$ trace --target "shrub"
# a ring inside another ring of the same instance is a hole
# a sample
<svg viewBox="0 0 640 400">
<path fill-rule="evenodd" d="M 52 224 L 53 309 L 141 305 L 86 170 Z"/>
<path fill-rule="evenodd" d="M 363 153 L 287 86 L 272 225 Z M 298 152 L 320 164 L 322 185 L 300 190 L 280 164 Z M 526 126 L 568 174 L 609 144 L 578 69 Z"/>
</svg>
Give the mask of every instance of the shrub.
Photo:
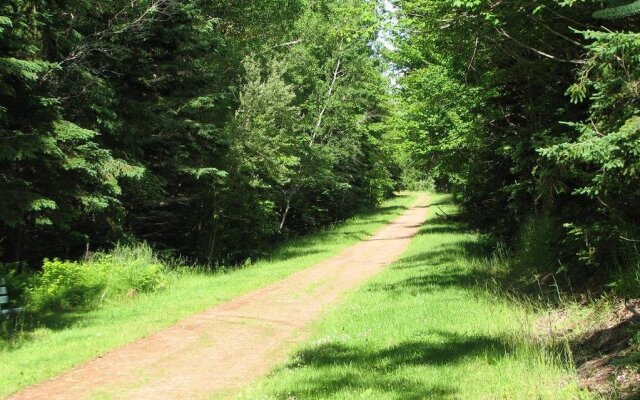
<svg viewBox="0 0 640 400">
<path fill-rule="evenodd" d="M 122 293 L 132 289 L 138 292 L 149 292 L 164 288 L 166 285 L 168 277 L 168 271 L 164 264 L 158 260 L 153 251 L 147 244 L 132 246 L 118 246 L 111 252 L 107 254 L 98 254 L 94 256 L 93 262 L 100 265 L 104 269 L 108 271 L 108 288 L 115 293 Z"/>
<path fill-rule="evenodd" d="M 93 255 L 90 259 L 80 262 L 53 260 L 45 260 L 42 273 L 33 278 L 31 287 L 28 293 L 28 307 L 33 311 L 58 310 L 62 311 L 95 307 L 101 302 L 110 299 L 115 299 L 131 290 L 138 292 L 148 292 L 166 287 L 168 276 L 167 268 L 155 258 L 152 251 L 148 245 L 144 244 L 133 247 L 116 247 L 112 253 L 100 253 Z"/>
<path fill-rule="evenodd" d="M 26 300 L 26 294 L 29 289 L 31 280 L 34 274 L 26 263 L 15 262 L 13 263 L 0 263 L 0 278 L 4 278 L 9 289 L 10 300 L 13 304 L 18 306 L 24 304 Z"/>
<path fill-rule="evenodd" d="M 547 216 L 539 216 L 531 217 L 523 225 L 513 242 L 509 245 L 502 242 L 498 243 L 492 257 L 482 262 L 480 268 L 489 272 L 509 286 L 515 289 L 521 289 L 533 285 L 538 291 L 538 279 L 546 275 L 559 272 L 562 268 L 559 259 L 559 250 L 558 245 L 561 235 L 561 226 Z"/>
<path fill-rule="evenodd" d="M 30 293 L 30 307 L 37 310 L 44 309 L 67 310 L 87 306 L 90 301 L 98 296 L 105 287 L 105 279 L 101 272 L 93 269 L 92 265 L 55 259 L 51 260 L 45 259 L 42 273 L 34 281 L 34 285 Z"/>
</svg>

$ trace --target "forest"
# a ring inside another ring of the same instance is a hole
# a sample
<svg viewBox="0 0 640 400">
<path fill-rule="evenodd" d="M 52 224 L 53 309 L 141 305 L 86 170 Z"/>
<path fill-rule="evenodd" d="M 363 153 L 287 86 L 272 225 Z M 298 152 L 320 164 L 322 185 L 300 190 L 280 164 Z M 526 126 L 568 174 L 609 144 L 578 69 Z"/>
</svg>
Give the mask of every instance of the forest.
<svg viewBox="0 0 640 400">
<path fill-rule="evenodd" d="M 303 232 L 343 218 L 391 193 L 394 186 L 386 167 L 387 154 L 381 143 L 381 124 L 386 113 L 386 85 L 380 74 L 382 61 L 372 56 L 377 26 L 372 3 L 359 1 L 306 3 L 302 0 L 262 1 L 175 1 L 171 0 L 98 2 L 88 1 L 13 1 L 3 2 L 1 25 L 2 122 L 0 211 L 2 260 L 37 265 L 43 257 L 77 257 L 89 251 L 108 248 L 118 242 L 147 241 L 159 250 L 211 264 L 222 261 L 234 262 L 252 255 L 282 236 Z"/>
<path fill-rule="evenodd" d="M 251 2 L 158 0 L 97 3 L 90 1 L 63 2 L 8 0 L 2 6 L 0 19 L 2 92 L 0 100 L 2 183 L 0 197 L 0 258 L 5 262 L 26 262 L 37 267 L 44 257 L 76 258 L 89 251 L 108 249 L 116 243 L 146 241 L 159 251 L 209 264 L 237 261 L 255 255 L 275 241 L 346 218 L 359 208 L 375 204 L 398 188 L 429 184 L 454 192 L 472 224 L 503 239 L 525 232 L 548 237 L 549 257 L 539 262 L 597 273 L 637 262 L 640 156 L 638 104 L 640 41 L 636 4 L 605 7 L 601 2 L 547 1 L 532 5 L 524 1 L 401 1 L 395 6 L 355 0 L 344 2 L 291 0 Z M 388 7 L 400 7 L 392 18 Z"/>
<path fill-rule="evenodd" d="M 271 255 L 284 244 L 333 228 L 355 216 L 372 212 L 401 191 L 449 193 L 460 214 L 438 210 L 480 236 L 485 257 L 502 265 L 492 278 L 504 289 L 529 295 L 550 285 L 555 292 L 593 300 L 607 295 L 625 301 L 640 297 L 640 1 L 628 0 L 185 0 L 2 0 L 0 7 L 0 274 L 30 313 L 92 309 L 111 283 L 115 291 L 140 293 L 165 287 L 171 265 L 206 271 L 238 269 Z M 113 285 L 109 276 L 138 262 L 145 266 L 140 274 Z M 83 266 L 101 271 L 99 280 Z"/>
<path fill-rule="evenodd" d="M 471 223 L 518 249 L 526 263 L 544 273 L 565 269 L 584 281 L 619 274 L 619 290 L 638 293 L 639 196 L 640 132 L 638 80 L 640 76 L 640 35 L 637 31 L 639 3 L 620 1 L 607 2 L 545 1 L 533 3 L 522 1 L 402 1 L 399 29 L 406 31 L 391 58 L 404 73 L 392 130 L 403 161 L 414 171 L 428 175 L 441 187 L 452 189 Z"/>
</svg>

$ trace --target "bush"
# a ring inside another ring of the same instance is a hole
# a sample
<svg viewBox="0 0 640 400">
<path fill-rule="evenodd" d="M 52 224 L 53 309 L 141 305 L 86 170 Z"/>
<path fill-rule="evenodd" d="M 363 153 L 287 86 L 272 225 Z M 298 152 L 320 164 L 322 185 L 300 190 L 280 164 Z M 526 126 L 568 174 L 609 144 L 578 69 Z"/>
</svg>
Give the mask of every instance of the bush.
<svg viewBox="0 0 640 400">
<path fill-rule="evenodd" d="M 498 243 L 492 257 L 484 262 L 480 268 L 489 270 L 496 277 L 512 288 L 521 289 L 528 286 L 535 285 L 537 291 L 540 276 L 541 277 L 559 272 L 562 268 L 559 259 L 559 245 L 561 233 L 561 227 L 550 218 L 545 216 L 530 217 L 523 225 L 517 236 L 511 244 Z"/>
<path fill-rule="evenodd" d="M 426 173 L 414 168 L 408 168 L 403 171 L 401 178 L 402 186 L 403 190 L 416 191 L 434 191 L 436 185 L 433 177 Z"/>
<path fill-rule="evenodd" d="M 26 263 L 15 262 L 13 263 L 0 263 L 0 278 L 4 278 L 9 289 L 9 295 L 11 303 L 16 306 L 22 306 L 26 301 L 26 294 L 29 289 L 31 280 L 34 274 Z"/>
<path fill-rule="evenodd" d="M 53 260 L 45 260 L 42 273 L 34 277 L 27 295 L 29 309 L 33 311 L 56 310 L 60 311 L 91 308 L 106 300 L 116 298 L 129 291 L 142 292 L 148 292 L 166 287 L 168 276 L 167 268 L 155 258 L 149 246 L 145 244 L 133 247 L 123 247 L 119 246 L 110 254 L 99 253 L 87 260 L 80 262 Z"/>
<path fill-rule="evenodd" d="M 580 277 L 578 269 L 574 268 L 574 264 L 567 264 L 563 263 L 562 242 L 562 225 L 552 218 L 544 215 L 537 215 L 529 218 L 521 227 L 518 233 L 510 243 L 500 242 L 496 243 L 492 256 L 483 260 L 479 260 L 476 268 L 479 274 L 488 273 L 495 281 L 500 283 L 500 287 L 516 293 L 538 296 L 546 303 L 556 302 L 562 300 L 564 291 L 572 289 L 574 280 Z"/>
<path fill-rule="evenodd" d="M 87 306 L 91 300 L 95 299 L 106 286 L 103 272 L 95 269 L 92 264 L 63 261 L 57 259 L 51 260 L 44 259 L 43 273 L 34 279 L 34 286 L 30 293 L 29 307 L 37 310 L 46 309 L 67 310 Z"/>
<path fill-rule="evenodd" d="M 132 289 L 138 292 L 148 292 L 163 288 L 167 285 L 168 271 L 164 264 L 158 260 L 150 247 L 146 244 L 129 247 L 121 246 L 116 247 L 113 251 L 107 254 L 99 254 L 94 257 L 94 262 L 102 266 L 103 269 L 110 271 L 108 275 L 108 288 L 117 293 L 121 293 L 126 292 Z"/>
</svg>

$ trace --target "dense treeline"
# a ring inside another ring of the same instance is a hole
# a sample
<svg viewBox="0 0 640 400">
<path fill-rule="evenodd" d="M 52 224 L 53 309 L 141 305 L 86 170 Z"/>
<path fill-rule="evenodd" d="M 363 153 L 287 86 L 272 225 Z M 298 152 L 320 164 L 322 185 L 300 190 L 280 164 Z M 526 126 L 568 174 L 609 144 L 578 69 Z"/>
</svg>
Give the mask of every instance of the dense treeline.
<svg viewBox="0 0 640 400">
<path fill-rule="evenodd" d="M 453 188 L 469 217 L 479 227 L 515 244 L 518 251 L 536 253 L 527 260 L 550 272 L 568 266 L 584 276 L 585 271 L 614 271 L 623 264 L 636 270 L 632 280 L 620 281 L 639 289 L 637 245 L 640 239 L 640 42 L 640 5 L 631 1 L 572 1 L 568 0 L 524 1 L 398 0 L 398 50 L 390 54 L 402 75 L 395 119 L 395 140 L 402 151 L 398 159 L 410 170 L 427 171 L 438 185 Z"/>
<path fill-rule="evenodd" d="M 4 0 L 0 8 L 0 260 L 41 262 L 42 257 L 73 257 L 120 242 L 147 241 L 157 248 L 210 263 L 249 256 L 289 232 L 299 233 L 350 216 L 357 208 L 375 203 L 393 189 L 385 161 L 388 157 L 380 143 L 381 123 L 386 111 L 387 86 L 373 44 L 379 30 L 375 3 L 362 0 L 257 0 L 139 0 L 91 1 Z"/>
<path fill-rule="evenodd" d="M 544 269 L 567 267 L 595 272 L 637 264 L 640 214 L 640 32 L 640 8 L 635 1 L 590 1 L 398 0 L 394 2 L 317 0 L 223 1 L 181 0 L 89 1 L 6 0 L 0 9 L 0 260 L 39 263 L 43 257 L 73 257 L 121 242 L 149 241 L 156 249 L 210 263 L 250 256 L 289 233 L 300 233 L 347 217 L 360 207 L 372 204 L 391 192 L 398 177 L 411 189 L 432 178 L 438 187 L 453 190 L 473 224 L 535 255 L 532 263 Z M 381 36 L 389 40 L 381 21 L 390 24 L 396 47 L 386 52 L 396 71 L 387 71 L 379 53 Z M 381 10 L 394 3 L 395 15 L 380 18 Z"/>
</svg>

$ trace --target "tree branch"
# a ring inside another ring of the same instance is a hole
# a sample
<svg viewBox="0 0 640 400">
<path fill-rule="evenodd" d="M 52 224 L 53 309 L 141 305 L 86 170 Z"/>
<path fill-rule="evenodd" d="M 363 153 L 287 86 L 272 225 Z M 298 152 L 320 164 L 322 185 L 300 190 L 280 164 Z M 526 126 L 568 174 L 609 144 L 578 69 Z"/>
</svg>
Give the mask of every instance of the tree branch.
<svg viewBox="0 0 640 400">
<path fill-rule="evenodd" d="M 586 64 L 586 61 L 582 60 L 571 60 L 560 58 L 544 52 L 528 45 L 522 42 L 508 34 L 504 29 L 500 28 L 495 28 L 497 32 L 510 39 L 520 46 L 536 53 L 542 56 L 553 60 L 559 62 L 575 64 Z"/>
<path fill-rule="evenodd" d="M 328 106 L 328 103 L 332 95 L 340 72 L 341 62 L 340 58 L 338 58 L 335 69 L 334 68 L 333 77 L 325 101 L 318 116 L 312 135 L 309 145 L 313 145 L 314 143 L 322 123 L 323 117 L 325 113 Z"/>
<path fill-rule="evenodd" d="M 584 45 L 577 41 L 555 30 L 546 24 L 540 19 L 530 15 L 529 14 L 528 18 L 537 23 L 550 32 L 555 35 L 579 47 L 585 48 L 584 47 Z"/>
</svg>

